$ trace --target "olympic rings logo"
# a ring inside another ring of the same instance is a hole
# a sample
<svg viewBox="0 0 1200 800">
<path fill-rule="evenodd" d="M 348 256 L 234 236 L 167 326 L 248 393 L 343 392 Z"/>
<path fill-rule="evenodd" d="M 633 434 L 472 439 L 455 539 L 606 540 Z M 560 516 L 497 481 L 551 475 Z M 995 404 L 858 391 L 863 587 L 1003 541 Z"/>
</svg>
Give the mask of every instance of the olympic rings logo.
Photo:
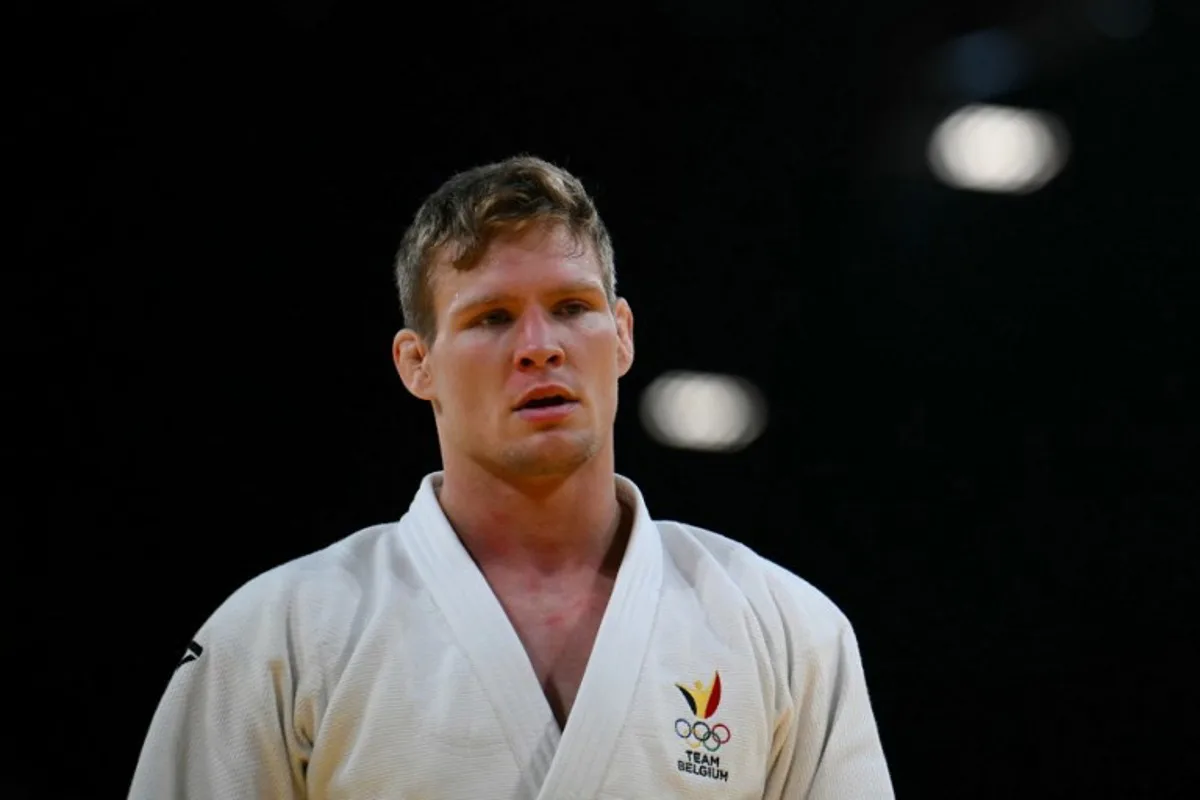
<svg viewBox="0 0 1200 800">
<path fill-rule="evenodd" d="M 675 721 L 675 731 L 679 737 L 685 739 L 691 749 L 697 749 L 702 746 L 710 752 L 716 752 L 723 745 L 730 741 L 731 735 L 729 728 L 721 722 L 711 727 L 703 721 L 690 722 L 686 719 L 680 718 Z"/>
</svg>

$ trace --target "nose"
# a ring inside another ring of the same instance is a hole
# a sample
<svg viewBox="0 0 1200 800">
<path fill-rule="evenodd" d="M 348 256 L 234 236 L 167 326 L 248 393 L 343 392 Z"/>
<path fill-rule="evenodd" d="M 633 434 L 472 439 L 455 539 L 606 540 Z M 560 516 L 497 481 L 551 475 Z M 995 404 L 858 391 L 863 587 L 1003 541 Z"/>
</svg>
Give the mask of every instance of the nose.
<svg viewBox="0 0 1200 800">
<path fill-rule="evenodd" d="M 565 361 L 565 353 L 556 336 L 554 325 L 541 313 L 534 312 L 523 315 L 518 324 L 518 339 L 514 354 L 514 360 L 518 369 L 541 369 L 561 366 Z"/>
</svg>

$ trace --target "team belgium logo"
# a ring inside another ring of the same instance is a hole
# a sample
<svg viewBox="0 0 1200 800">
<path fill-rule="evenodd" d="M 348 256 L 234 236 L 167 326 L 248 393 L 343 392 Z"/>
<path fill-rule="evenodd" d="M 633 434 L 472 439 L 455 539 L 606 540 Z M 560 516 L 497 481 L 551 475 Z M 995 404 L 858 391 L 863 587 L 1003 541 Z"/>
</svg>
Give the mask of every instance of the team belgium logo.
<svg viewBox="0 0 1200 800">
<path fill-rule="evenodd" d="M 715 672 L 710 685 L 698 680 L 689 686 L 677 683 L 677 687 L 685 700 L 693 718 L 681 717 L 675 721 L 675 733 L 687 746 L 684 757 L 677 762 L 679 771 L 721 781 L 728 782 L 728 770 L 721 768 L 717 752 L 732 739 L 730 729 L 724 724 L 713 720 L 721 702 L 722 688 L 719 672 Z"/>
</svg>

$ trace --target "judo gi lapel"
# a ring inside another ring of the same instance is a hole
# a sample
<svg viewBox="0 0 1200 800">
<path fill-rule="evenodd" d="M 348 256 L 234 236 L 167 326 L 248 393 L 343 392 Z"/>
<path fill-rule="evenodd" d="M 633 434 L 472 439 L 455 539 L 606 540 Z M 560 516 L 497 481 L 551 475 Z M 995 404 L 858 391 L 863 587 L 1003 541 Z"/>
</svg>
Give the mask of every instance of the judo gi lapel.
<svg viewBox="0 0 1200 800">
<path fill-rule="evenodd" d="M 628 716 L 656 618 L 662 581 L 662 547 L 657 528 L 650 517 L 640 492 L 632 482 L 617 476 L 618 491 L 623 500 L 636 508 L 636 514 L 632 532 L 574 704 L 548 774 L 539 794 L 541 800 L 589 799 L 598 797 L 619 737 Z"/>
<path fill-rule="evenodd" d="M 522 643 L 498 599 L 446 519 L 434 492 L 436 474 L 425 477 L 404 521 L 411 528 L 402 533 L 415 564 L 493 704 L 503 732 L 521 770 L 525 796 L 542 800 L 588 799 L 598 796 L 619 736 L 629 713 L 656 617 L 662 581 L 662 543 L 637 486 L 618 475 L 617 487 L 622 500 L 636 509 L 632 532 L 565 730 L 561 733 Z"/>
<path fill-rule="evenodd" d="M 403 532 L 415 564 L 490 700 L 522 777 L 523 797 L 533 799 L 542 787 L 560 740 L 559 728 L 523 646 L 498 599 L 449 524 L 433 491 L 437 474 L 425 477 L 405 519 L 412 529 Z"/>
</svg>

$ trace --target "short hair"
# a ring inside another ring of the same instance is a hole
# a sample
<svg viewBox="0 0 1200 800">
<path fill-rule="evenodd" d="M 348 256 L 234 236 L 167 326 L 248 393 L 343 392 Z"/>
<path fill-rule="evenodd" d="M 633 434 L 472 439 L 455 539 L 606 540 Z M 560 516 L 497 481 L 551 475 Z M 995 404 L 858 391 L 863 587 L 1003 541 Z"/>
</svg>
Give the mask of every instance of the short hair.
<svg viewBox="0 0 1200 800">
<path fill-rule="evenodd" d="M 592 200 L 579 179 L 562 168 L 535 157 L 524 155 L 463 171 L 450 178 L 423 202 L 405 233 L 395 260 L 394 275 L 405 324 L 430 343 L 437 333 L 432 284 L 433 266 L 442 258 L 459 270 L 470 270 L 498 233 L 520 230 L 531 223 L 562 223 L 577 245 L 590 247 L 600 264 L 603 286 L 611 306 L 616 303 L 616 278 L 612 242 Z"/>
</svg>

